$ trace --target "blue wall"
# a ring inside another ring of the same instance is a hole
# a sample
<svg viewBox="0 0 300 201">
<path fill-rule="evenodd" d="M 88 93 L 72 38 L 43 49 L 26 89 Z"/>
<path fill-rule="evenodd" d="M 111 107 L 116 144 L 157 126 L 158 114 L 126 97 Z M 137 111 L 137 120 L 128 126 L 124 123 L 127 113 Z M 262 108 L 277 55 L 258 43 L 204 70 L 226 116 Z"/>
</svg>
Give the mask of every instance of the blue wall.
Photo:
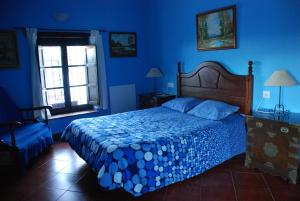
<svg viewBox="0 0 300 201">
<path fill-rule="evenodd" d="M 296 0 L 197 0 L 192 0 L 188 1 L 178 0 L 153 0 L 148 11 L 149 31 L 152 40 L 148 43 L 149 53 L 148 55 L 152 58 L 149 65 L 157 65 L 161 67 L 165 75 L 163 82 L 163 88 L 167 91 L 167 82 L 176 82 L 177 61 L 184 61 L 184 71 L 189 72 L 199 64 L 204 61 L 211 60 L 218 61 L 228 67 L 231 72 L 239 74 L 247 74 L 247 61 L 251 59 L 255 62 L 254 69 L 255 78 L 254 91 L 254 108 L 258 105 L 262 96 L 262 92 L 265 88 L 263 85 L 266 79 L 271 75 L 274 70 L 282 68 L 287 69 L 300 83 L 300 1 Z M 196 14 L 234 4 L 237 6 L 237 49 L 212 51 L 196 51 Z M 283 94 L 284 102 L 289 109 L 295 112 L 300 112 L 300 86 L 295 87 L 285 88 Z M 278 88 L 266 88 L 267 90 L 271 90 L 271 99 L 263 101 L 263 107 L 268 107 L 272 108 L 278 99 Z M 171 90 L 175 93 L 176 89 Z"/>
<path fill-rule="evenodd" d="M 138 56 L 135 58 L 115 58 L 111 59 L 109 55 L 109 49 L 108 32 L 104 33 L 104 45 L 106 56 L 108 86 L 128 84 L 136 84 L 137 93 L 142 93 L 152 88 L 148 88 L 150 82 L 144 78 L 146 73 L 149 68 L 146 63 L 146 43 L 144 23 L 145 19 L 144 14 L 145 6 L 140 0 L 128 0 L 124 1 L 116 0 L 53 0 L 49 1 L 29 0 L 25 1 L 13 0 L 1 0 L 0 7 L 0 29 L 11 29 L 14 27 L 32 27 L 62 29 L 105 29 L 109 31 L 128 31 L 137 32 Z M 32 101 L 31 94 L 31 82 L 28 49 L 28 45 L 25 37 L 18 30 L 18 45 L 20 61 L 20 66 L 15 69 L 0 69 L 0 86 L 3 86 L 19 107 L 31 106 Z M 50 124 L 55 132 L 61 131 L 73 118 L 67 118 L 63 119 L 50 121 Z M 67 22 L 58 22 L 53 19 L 54 12 L 64 12 L 68 14 L 70 18 Z M 110 111 L 104 111 L 99 114 L 106 114 Z M 92 115 L 85 115 L 79 117 L 86 117 Z"/>
</svg>

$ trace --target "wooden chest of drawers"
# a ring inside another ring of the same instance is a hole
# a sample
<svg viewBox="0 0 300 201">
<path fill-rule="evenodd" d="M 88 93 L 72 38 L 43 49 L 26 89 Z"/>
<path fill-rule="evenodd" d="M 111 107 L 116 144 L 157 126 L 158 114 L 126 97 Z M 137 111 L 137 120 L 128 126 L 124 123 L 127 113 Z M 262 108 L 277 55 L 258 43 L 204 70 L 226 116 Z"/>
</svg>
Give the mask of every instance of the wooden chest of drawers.
<svg viewBox="0 0 300 201">
<path fill-rule="evenodd" d="M 265 172 L 267 172 L 273 175 L 278 175 L 292 183 L 296 184 L 299 173 L 299 156 L 300 134 L 300 114 L 290 114 L 289 116 L 279 119 L 273 115 L 255 114 L 252 116 L 247 116 L 247 146 L 245 166 L 251 168 L 257 168 Z"/>
</svg>

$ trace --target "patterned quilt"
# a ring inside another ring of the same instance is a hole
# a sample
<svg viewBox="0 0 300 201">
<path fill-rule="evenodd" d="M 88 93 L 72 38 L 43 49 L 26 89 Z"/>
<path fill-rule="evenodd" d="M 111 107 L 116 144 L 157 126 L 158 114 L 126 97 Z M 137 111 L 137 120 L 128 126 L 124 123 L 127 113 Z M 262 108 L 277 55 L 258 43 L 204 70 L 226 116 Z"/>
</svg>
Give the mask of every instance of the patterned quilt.
<svg viewBox="0 0 300 201">
<path fill-rule="evenodd" d="M 98 180 L 101 187 L 110 190 L 122 188 L 135 196 L 139 196 L 145 193 L 153 191 L 176 182 L 182 181 L 197 175 L 245 151 L 245 118 L 238 114 L 232 115 L 221 121 L 215 121 L 202 119 L 197 117 L 162 107 L 135 111 L 100 117 L 75 120 L 65 129 L 62 138 L 67 141 L 71 146 L 98 174 Z"/>
</svg>

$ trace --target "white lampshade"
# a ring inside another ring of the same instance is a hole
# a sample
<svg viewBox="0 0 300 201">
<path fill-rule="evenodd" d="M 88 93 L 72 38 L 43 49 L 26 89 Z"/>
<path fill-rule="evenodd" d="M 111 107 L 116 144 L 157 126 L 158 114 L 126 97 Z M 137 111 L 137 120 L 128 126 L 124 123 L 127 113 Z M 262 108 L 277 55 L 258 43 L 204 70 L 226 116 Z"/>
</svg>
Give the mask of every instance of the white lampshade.
<svg viewBox="0 0 300 201">
<path fill-rule="evenodd" d="M 265 83 L 265 86 L 293 86 L 298 85 L 298 82 L 285 70 L 277 70 L 273 72 L 273 73 Z"/>
<path fill-rule="evenodd" d="M 151 68 L 148 72 L 146 76 L 148 78 L 163 77 L 163 75 L 161 71 L 157 68 Z"/>
</svg>

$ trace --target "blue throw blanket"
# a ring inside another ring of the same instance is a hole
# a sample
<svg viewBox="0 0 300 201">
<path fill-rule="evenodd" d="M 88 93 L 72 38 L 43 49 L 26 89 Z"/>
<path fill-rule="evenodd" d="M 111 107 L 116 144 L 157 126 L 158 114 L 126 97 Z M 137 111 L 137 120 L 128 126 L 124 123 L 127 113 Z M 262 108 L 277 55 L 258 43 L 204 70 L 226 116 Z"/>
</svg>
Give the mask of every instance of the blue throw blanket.
<svg viewBox="0 0 300 201">
<path fill-rule="evenodd" d="M 155 108 L 93 118 L 82 119 L 73 121 L 65 130 L 63 134 L 63 139 L 69 142 L 71 146 L 98 174 L 98 180 L 101 187 L 111 190 L 118 188 L 122 188 L 135 196 L 139 196 L 143 194 L 192 177 L 197 175 L 245 151 L 245 121 L 243 117 L 237 114 L 232 115 L 221 121 L 215 121 L 202 119 L 197 117 L 162 107 Z"/>
</svg>

